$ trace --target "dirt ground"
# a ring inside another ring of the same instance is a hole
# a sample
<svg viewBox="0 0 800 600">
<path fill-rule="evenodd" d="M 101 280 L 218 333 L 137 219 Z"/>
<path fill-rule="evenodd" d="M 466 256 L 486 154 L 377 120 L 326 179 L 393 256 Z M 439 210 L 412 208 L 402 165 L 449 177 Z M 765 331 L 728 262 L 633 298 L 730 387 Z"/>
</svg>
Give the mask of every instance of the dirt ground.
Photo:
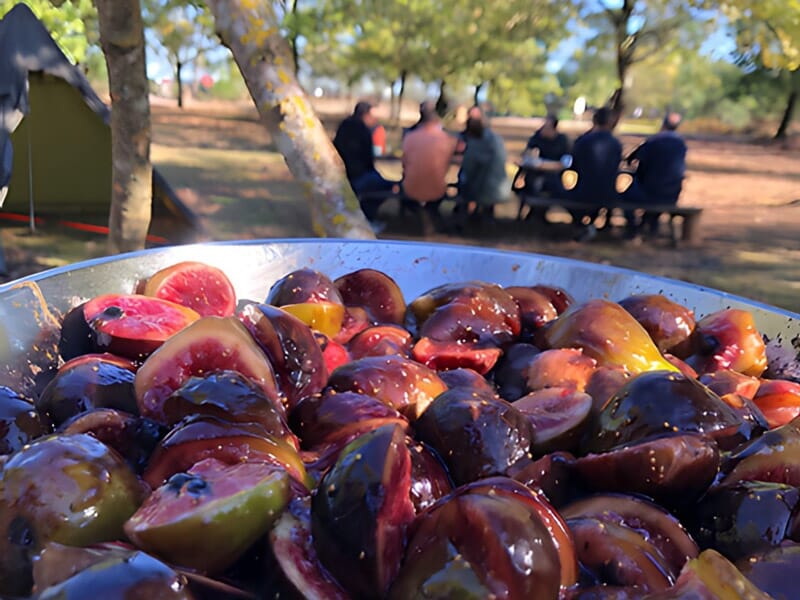
<svg viewBox="0 0 800 600">
<path fill-rule="evenodd" d="M 558 223 L 545 229 L 515 221 L 516 201 L 500 207 L 495 227 L 473 227 L 459 235 L 439 235 L 427 241 L 468 244 L 549 254 L 626 267 L 721 289 L 800 312 L 800 148 L 742 140 L 689 137 L 688 174 L 681 203 L 704 208 L 701 223 L 704 238 L 698 245 L 673 248 L 666 238 L 635 245 L 621 241 L 617 226 L 605 231 L 592 242 L 581 244 L 571 241 L 566 215 L 550 214 Z M 195 106 L 181 112 L 171 107 L 153 106 L 153 162 L 203 220 L 209 240 L 312 237 L 308 209 L 297 185 L 250 108 Z M 103 253 L 102 241 L 70 233 L 49 250 L 25 234 L 24 228 L 5 227 L 2 232 L 9 278 Z M 496 118 L 492 125 L 506 139 L 510 160 L 517 156 L 537 121 Z M 382 239 L 424 239 L 416 222 L 400 220 L 395 203 L 386 203 L 380 216 L 389 222 Z M 641 136 L 622 135 L 626 152 L 642 141 Z M 332 127 L 341 116 L 322 113 L 325 123 Z M 574 125 L 575 133 L 584 125 Z"/>
</svg>

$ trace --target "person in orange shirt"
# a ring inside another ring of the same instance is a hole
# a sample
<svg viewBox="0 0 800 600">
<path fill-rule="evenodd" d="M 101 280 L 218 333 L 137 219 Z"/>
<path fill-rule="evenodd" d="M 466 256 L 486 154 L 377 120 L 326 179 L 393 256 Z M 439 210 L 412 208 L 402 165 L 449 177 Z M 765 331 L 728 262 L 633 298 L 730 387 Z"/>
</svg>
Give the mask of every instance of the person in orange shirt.
<svg viewBox="0 0 800 600">
<path fill-rule="evenodd" d="M 417 126 L 403 138 L 402 159 L 403 173 L 402 188 L 405 206 L 413 209 L 424 208 L 423 222 L 426 227 L 426 234 L 431 225 L 440 229 L 443 221 L 438 208 L 447 193 L 447 174 L 458 143 L 457 138 L 449 134 L 443 129 L 441 120 L 434 107 L 428 103 L 423 103 L 420 108 L 420 120 Z"/>
</svg>

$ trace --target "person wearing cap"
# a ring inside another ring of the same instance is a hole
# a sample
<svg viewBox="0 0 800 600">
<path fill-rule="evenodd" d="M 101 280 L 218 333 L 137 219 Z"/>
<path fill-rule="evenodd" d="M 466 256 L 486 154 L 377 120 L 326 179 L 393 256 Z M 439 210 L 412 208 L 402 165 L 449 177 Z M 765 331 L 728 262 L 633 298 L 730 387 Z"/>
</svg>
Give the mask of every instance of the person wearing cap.
<svg viewBox="0 0 800 600">
<path fill-rule="evenodd" d="M 353 113 L 342 121 L 336 132 L 333 143 L 344 163 L 347 177 L 353 190 L 358 197 L 363 211 L 374 228 L 381 226 L 375 220 L 379 207 L 391 193 L 396 183 L 385 179 L 377 170 L 375 166 L 372 129 L 378 122 L 372 111 L 372 106 L 369 102 L 361 101 L 355 105 Z"/>
<path fill-rule="evenodd" d="M 660 131 L 650 137 L 626 158 L 627 164 L 638 163 L 631 185 L 624 194 L 624 200 L 644 207 L 650 204 L 676 204 L 682 189 L 683 180 L 685 176 L 687 148 L 684 139 L 676 132 L 683 118 L 677 112 L 668 112 L 664 117 Z M 641 224 L 637 223 L 632 212 L 626 213 L 628 220 L 627 237 L 634 237 L 640 227 L 644 227 L 647 233 L 653 234 L 657 233 L 660 212 L 645 212 Z"/>
</svg>

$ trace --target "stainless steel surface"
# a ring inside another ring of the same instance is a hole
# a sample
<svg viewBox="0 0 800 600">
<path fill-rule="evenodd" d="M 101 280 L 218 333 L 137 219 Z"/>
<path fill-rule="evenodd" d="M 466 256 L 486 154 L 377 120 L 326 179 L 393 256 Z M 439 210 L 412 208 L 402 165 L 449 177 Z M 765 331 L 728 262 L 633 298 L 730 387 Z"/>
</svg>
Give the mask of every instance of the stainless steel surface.
<svg viewBox="0 0 800 600">
<path fill-rule="evenodd" d="M 473 280 L 491 281 L 502 285 L 543 283 L 563 287 L 579 301 L 601 296 L 615 301 L 634 293 L 662 293 L 694 309 L 698 317 L 726 307 L 738 307 L 752 311 L 759 330 L 776 343 L 788 348 L 800 338 L 800 315 L 711 289 L 622 269 L 550 256 L 499 251 L 477 247 L 405 242 L 293 239 L 189 245 L 150 250 L 86 262 L 37 274 L 0 287 L 0 364 L 13 365 L 50 359 L 40 355 L 42 338 L 64 312 L 81 301 L 101 293 L 133 291 L 137 282 L 163 267 L 185 260 L 200 260 L 224 269 L 232 281 L 240 298 L 263 300 L 272 283 L 293 269 L 311 267 L 335 277 L 356 269 L 370 267 L 383 270 L 397 281 L 408 300 L 440 283 Z M 37 285 L 53 314 L 52 318 L 37 307 L 35 292 Z"/>
</svg>

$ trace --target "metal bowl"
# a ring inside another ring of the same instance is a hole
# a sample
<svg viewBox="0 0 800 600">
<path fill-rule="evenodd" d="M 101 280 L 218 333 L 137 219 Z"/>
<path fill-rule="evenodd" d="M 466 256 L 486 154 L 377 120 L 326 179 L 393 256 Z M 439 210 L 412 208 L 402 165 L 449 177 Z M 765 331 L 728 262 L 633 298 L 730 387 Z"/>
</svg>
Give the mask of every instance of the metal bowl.
<svg viewBox="0 0 800 600">
<path fill-rule="evenodd" d="M 0 383 L 8 385 L 15 379 L 32 377 L 54 359 L 44 341 L 51 338 L 61 315 L 81 301 L 101 293 L 134 291 L 137 282 L 163 267 L 185 260 L 199 260 L 224 269 L 234 284 L 239 298 L 263 300 L 272 284 L 290 271 L 302 267 L 311 267 L 334 277 L 365 267 L 380 269 L 397 280 L 408 301 L 432 287 L 447 282 L 474 280 L 492 281 L 502 285 L 543 283 L 563 287 L 579 301 L 600 297 L 617 300 L 636 293 L 661 293 L 693 309 L 697 317 L 728 307 L 742 308 L 752 312 L 758 329 L 768 338 L 772 351 L 793 361 L 800 334 L 800 315 L 712 289 L 614 267 L 555 257 L 466 246 L 407 242 L 294 239 L 214 243 L 160 248 L 89 261 L 47 271 L 0 286 L 0 363 L 7 366 Z"/>
</svg>

